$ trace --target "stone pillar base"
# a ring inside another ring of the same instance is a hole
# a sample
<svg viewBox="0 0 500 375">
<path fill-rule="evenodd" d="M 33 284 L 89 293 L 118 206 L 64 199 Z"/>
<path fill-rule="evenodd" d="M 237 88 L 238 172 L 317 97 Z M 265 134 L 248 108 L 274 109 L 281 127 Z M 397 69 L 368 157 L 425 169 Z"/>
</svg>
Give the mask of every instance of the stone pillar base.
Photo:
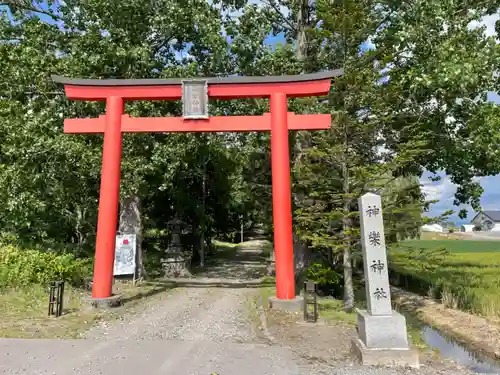
<svg viewBox="0 0 500 375">
<path fill-rule="evenodd" d="M 377 366 L 391 366 L 419 368 L 419 356 L 417 351 L 409 348 L 405 349 L 401 348 L 396 349 L 384 348 L 386 349 L 373 348 L 369 348 L 358 338 L 352 338 L 352 352 L 360 361 L 362 365 Z"/>
<path fill-rule="evenodd" d="M 409 347 L 407 334 L 406 321 L 405 317 L 401 314 L 395 311 L 388 315 L 371 315 L 365 310 L 357 310 L 357 329 L 359 337 L 352 340 L 352 349 L 354 353 L 360 360 L 363 365 L 377 365 L 410 367 L 419 368 L 419 362 L 418 351 L 414 350 Z"/>
<path fill-rule="evenodd" d="M 269 297 L 269 306 L 270 308 L 284 311 L 289 312 L 303 312 L 304 301 L 302 296 L 297 296 L 293 299 L 279 299 L 273 296 L 274 297 Z"/>
<path fill-rule="evenodd" d="M 357 309 L 357 325 L 359 337 L 364 344 L 369 348 L 397 348 L 408 349 L 408 343 L 406 323 L 405 317 L 401 314 L 395 311 L 393 311 L 391 315 L 372 315 L 365 310 L 361 310 Z"/>
<path fill-rule="evenodd" d="M 113 296 L 106 298 L 90 298 L 89 302 L 90 304 L 93 308 L 102 309 L 107 309 L 117 307 L 122 305 L 122 296 L 120 295 L 113 295 Z"/>
<path fill-rule="evenodd" d="M 180 253 L 177 254 L 169 255 L 169 258 L 160 260 L 162 264 L 164 275 L 164 277 L 168 278 L 175 277 L 192 277 L 186 258 Z"/>
</svg>

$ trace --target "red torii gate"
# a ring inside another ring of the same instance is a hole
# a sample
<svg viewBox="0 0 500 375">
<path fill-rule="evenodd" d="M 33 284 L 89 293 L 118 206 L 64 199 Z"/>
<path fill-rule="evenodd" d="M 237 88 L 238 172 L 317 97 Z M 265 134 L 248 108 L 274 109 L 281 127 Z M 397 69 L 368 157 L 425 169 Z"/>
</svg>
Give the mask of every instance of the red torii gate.
<svg viewBox="0 0 500 375">
<path fill-rule="evenodd" d="M 96 118 L 64 119 L 64 133 L 104 133 L 100 194 L 92 297 L 97 300 L 112 297 L 112 289 L 115 241 L 118 217 L 120 177 L 123 132 L 216 132 L 271 131 L 272 183 L 274 235 L 274 245 L 276 268 L 276 297 L 280 300 L 294 300 L 295 290 L 292 227 L 288 130 L 310 130 L 329 129 L 332 117 L 328 114 L 297 115 L 287 111 L 287 97 L 326 96 L 330 89 L 332 78 L 343 74 L 343 69 L 333 71 L 292 76 L 272 76 L 177 79 L 73 79 L 57 76 L 52 77 L 55 82 L 63 84 L 68 98 L 73 100 L 106 101 L 106 115 Z M 208 116 L 208 98 L 221 99 L 254 98 L 270 98 L 270 112 L 260 116 Z M 124 101 L 129 100 L 176 100 L 183 99 L 184 117 L 136 118 L 124 114 Z"/>
</svg>

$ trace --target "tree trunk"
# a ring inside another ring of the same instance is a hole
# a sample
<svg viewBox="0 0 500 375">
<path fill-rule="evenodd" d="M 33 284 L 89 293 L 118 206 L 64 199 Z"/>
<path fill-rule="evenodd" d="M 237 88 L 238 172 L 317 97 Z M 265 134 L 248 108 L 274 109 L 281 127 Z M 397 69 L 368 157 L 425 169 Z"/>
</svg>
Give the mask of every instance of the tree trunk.
<svg viewBox="0 0 500 375">
<path fill-rule="evenodd" d="M 309 7 L 308 0 L 299 0 L 299 9 L 297 13 L 296 25 L 297 39 L 296 57 L 298 61 L 303 62 L 307 61 L 308 43 L 306 29 L 309 25 Z M 294 163 L 301 158 L 303 148 L 310 147 L 310 140 L 304 138 L 304 132 L 292 132 L 292 139 L 295 150 L 295 154 Z M 301 73 L 306 73 L 303 69 Z"/>
<path fill-rule="evenodd" d="M 343 259 L 344 281 L 344 311 L 351 312 L 354 308 L 354 295 L 352 271 L 351 256 L 351 251 L 350 247 L 346 246 L 343 252 Z"/>
<path fill-rule="evenodd" d="M 308 43 L 306 29 L 309 25 L 309 5 L 308 0 L 299 0 L 299 9 L 296 18 L 297 45 L 296 54 L 297 60 L 303 63 L 307 62 Z M 301 281 L 305 274 L 310 262 L 311 255 L 311 251 L 305 243 L 299 239 L 295 232 L 293 232 L 294 267 L 295 281 Z M 303 150 L 311 146 L 310 138 L 306 136 L 307 132 L 292 132 L 290 145 L 291 144 L 293 148 L 293 156 L 291 165 L 292 173 L 294 166 L 300 161 Z M 293 203 L 297 203 L 298 197 L 292 194 Z M 272 266 L 275 267 L 273 258 Z M 306 73 L 303 69 L 301 73 Z"/>
<path fill-rule="evenodd" d="M 304 275 L 305 275 L 306 271 L 310 264 L 311 252 L 307 245 L 302 241 L 298 237 L 294 232 L 293 235 L 293 243 L 294 257 L 294 261 L 295 281 L 302 281 Z"/>
<path fill-rule="evenodd" d="M 344 240 L 343 259 L 344 283 L 344 310 L 349 312 L 354 309 L 354 297 L 353 278 L 351 254 L 351 247 L 352 243 L 349 232 L 352 226 L 351 218 L 348 216 L 343 216 L 342 223 Z M 343 207 L 344 215 L 348 215 L 350 211 L 350 199 L 348 195 L 350 191 L 350 185 L 348 165 L 346 160 L 347 156 L 347 134 L 344 135 L 344 150 L 345 154 L 342 162 L 343 194 Z"/>
<path fill-rule="evenodd" d="M 119 222 L 119 232 L 122 234 L 136 234 L 136 278 L 140 280 L 146 276 L 143 262 L 142 243 L 142 232 L 143 230 L 141 216 L 141 204 L 140 199 L 137 195 L 133 195 L 128 197 L 121 202 Z"/>
<path fill-rule="evenodd" d="M 305 61 L 307 57 L 308 44 L 307 40 L 306 29 L 309 23 L 309 4 L 308 0 L 299 0 L 300 3 L 297 15 L 297 20 L 296 24 L 297 32 L 297 49 L 296 54 L 299 61 Z"/>
<path fill-rule="evenodd" d="M 201 207 L 200 230 L 200 244 L 199 248 L 200 264 L 201 268 L 205 266 L 205 217 L 206 195 L 206 180 L 207 170 L 206 166 L 207 162 L 204 157 L 203 164 L 202 187 L 202 202 Z"/>
<path fill-rule="evenodd" d="M 81 230 L 83 227 L 83 223 L 85 212 L 85 207 L 82 212 L 81 206 L 77 206 L 76 211 L 76 217 L 75 232 L 77 241 L 77 245 L 78 247 L 82 247 L 84 243 L 84 238 L 85 238 Z"/>
<path fill-rule="evenodd" d="M 203 228 L 202 228 L 200 236 L 200 245 L 199 250 L 200 262 L 200 266 L 203 267 L 205 266 L 205 237 Z"/>
<path fill-rule="evenodd" d="M 244 242 L 244 232 L 243 217 L 241 217 L 240 220 L 240 243 Z"/>
</svg>

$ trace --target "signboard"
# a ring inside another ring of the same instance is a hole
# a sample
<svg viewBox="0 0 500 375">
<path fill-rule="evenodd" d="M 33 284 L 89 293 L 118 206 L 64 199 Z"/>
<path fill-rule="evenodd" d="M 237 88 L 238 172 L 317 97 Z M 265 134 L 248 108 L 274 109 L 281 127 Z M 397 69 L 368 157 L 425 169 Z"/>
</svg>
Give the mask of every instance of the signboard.
<svg viewBox="0 0 500 375">
<path fill-rule="evenodd" d="M 113 275 L 135 275 L 136 267 L 136 234 L 126 234 L 124 235 L 116 235 L 115 249 L 114 270 Z"/>
<path fill-rule="evenodd" d="M 208 119 L 208 88 L 207 81 L 203 80 L 183 80 L 182 85 L 183 118 L 187 119 Z"/>
</svg>

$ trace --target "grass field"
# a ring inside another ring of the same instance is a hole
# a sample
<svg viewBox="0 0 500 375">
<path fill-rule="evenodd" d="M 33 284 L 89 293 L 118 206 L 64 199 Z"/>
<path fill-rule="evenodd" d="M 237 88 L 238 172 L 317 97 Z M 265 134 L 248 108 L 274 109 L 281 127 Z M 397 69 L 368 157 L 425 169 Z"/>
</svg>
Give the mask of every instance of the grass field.
<svg viewBox="0 0 500 375">
<path fill-rule="evenodd" d="M 428 295 L 442 300 L 447 306 L 460 309 L 484 316 L 500 317 L 500 241 L 491 241 L 422 240 L 418 241 L 406 241 L 390 252 L 391 281 L 409 289 L 417 289 L 421 292 L 425 291 Z"/>
<path fill-rule="evenodd" d="M 408 246 L 420 248 L 431 249 L 441 248 L 443 247 L 454 253 L 474 253 L 478 252 L 485 253 L 498 252 L 500 257 L 500 241 L 480 240 L 450 240 L 441 239 L 437 240 L 418 240 L 404 241 L 402 246 Z"/>
</svg>

